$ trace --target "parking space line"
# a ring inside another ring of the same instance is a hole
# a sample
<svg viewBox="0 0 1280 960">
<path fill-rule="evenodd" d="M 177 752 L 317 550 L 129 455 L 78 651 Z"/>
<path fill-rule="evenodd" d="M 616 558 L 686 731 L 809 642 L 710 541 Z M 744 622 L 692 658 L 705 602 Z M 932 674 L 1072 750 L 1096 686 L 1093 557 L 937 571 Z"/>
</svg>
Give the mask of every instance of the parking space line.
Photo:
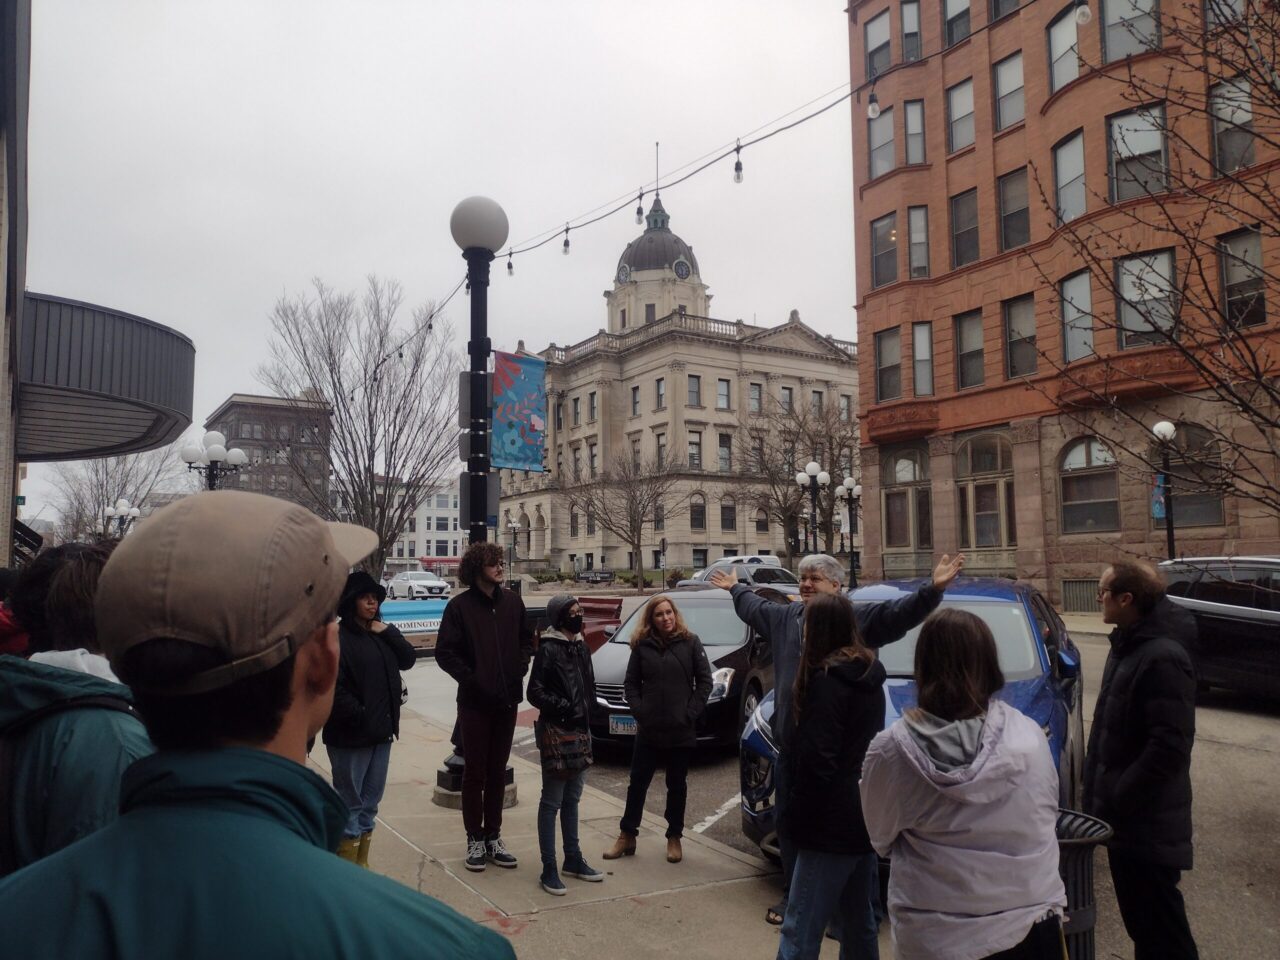
<svg viewBox="0 0 1280 960">
<path fill-rule="evenodd" d="M 692 832 L 700 834 L 704 832 L 716 823 L 740 804 L 741 800 L 740 794 L 735 794 L 711 815 L 692 827 Z"/>
</svg>

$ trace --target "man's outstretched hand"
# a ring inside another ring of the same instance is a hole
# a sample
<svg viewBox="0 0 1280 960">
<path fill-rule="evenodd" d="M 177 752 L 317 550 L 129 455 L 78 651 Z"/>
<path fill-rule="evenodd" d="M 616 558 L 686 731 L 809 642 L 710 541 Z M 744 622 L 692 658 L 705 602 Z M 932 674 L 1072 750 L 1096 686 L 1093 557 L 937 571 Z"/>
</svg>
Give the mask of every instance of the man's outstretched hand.
<svg viewBox="0 0 1280 960">
<path fill-rule="evenodd" d="M 727 590 L 731 589 L 737 582 L 736 578 L 730 574 L 722 570 L 718 570 L 711 573 L 707 581 L 719 588 Z"/>
<path fill-rule="evenodd" d="M 945 590 L 949 585 L 961 572 L 966 558 L 963 553 L 958 553 L 953 560 L 949 555 L 944 554 L 933 572 L 933 586 L 939 590 Z"/>
</svg>

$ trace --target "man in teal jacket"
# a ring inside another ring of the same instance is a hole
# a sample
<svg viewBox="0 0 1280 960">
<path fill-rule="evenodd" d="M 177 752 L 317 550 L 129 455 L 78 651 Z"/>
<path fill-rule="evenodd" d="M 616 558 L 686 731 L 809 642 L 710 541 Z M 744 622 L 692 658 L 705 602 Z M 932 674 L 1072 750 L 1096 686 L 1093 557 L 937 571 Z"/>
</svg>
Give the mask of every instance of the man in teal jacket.
<svg viewBox="0 0 1280 960">
<path fill-rule="evenodd" d="M 339 653 L 334 612 L 349 568 L 377 545 L 373 532 L 346 524 L 326 524 L 301 507 L 279 499 L 232 491 L 195 494 L 160 511 L 125 538 L 103 571 L 96 602 L 99 639 L 117 674 L 132 690 L 158 752 L 128 768 L 121 790 L 121 816 L 115 823 L 0 882 L 0 919 L 5 955 L 26 958 L 307 958 L 515 958 L 507 941 L 430 898 L 334 856 L 347 816 L 346 805 L 320 777 L 305 767 L 306 741 L 320 730 L 331 708 Z"/>
</svg>

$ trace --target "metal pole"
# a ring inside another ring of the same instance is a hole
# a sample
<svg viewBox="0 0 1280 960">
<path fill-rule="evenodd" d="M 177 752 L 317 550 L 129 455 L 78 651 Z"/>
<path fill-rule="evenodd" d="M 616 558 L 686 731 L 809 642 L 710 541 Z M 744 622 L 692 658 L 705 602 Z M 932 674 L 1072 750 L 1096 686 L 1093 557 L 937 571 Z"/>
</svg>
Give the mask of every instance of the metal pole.
<svg viewBox="0 0 1280 960">
<path fill-rule="evenodd" d="M 470 358 L 471 454 L 468 461 L 469 490 L 468 542 L 475 543 L 487 540 L 488 494 L 488 475 L 490 471 L 489 440 L 491 413 L 491 398 L 485 390 L 485 378 L 492 344 L 487 333 L 487 295 L 489 283 L 490 264 L 494 257 L 493 252 L 476 246 L 463 252 L 467 264 L 470 289 L 470 323 L 471 335 L 468 348 Z"/>
<path fill-rule="evenodd" d="M 858 588 L 856 570 L 853 536 L 855 528 L 854 522 L 856 498 L 849 496 L 847 499 L 847 505 L 849 521 L 849 542 L 848 540 L 850 571 L 850 582 L 851 588 Z"/>
<path fill-rule="evenodd" d="M 813 553 L 819 553 L 819 542 L 817 520 L 818 482 L 816 477 L 810 477 L 810 484 L 811 508 L 811 518 L 810 526 L 812 531 L 813 549 Z"/>
<path fill-rule="evenodd" d="M 1173 561 L 1176 557 L 1175 548 L 1174 517 L 1174 501 L 1170 472 L 1170 460 L 1168 447 L 1166 444 L 1162 452 L 1163 486 L 1167 542 L 1168 559 Z"/>
<path fill-rule="evenodd" d="M 213 463 L 211 463 L 204 468 L 207 489 L 212 491 L 217 489 L 218 481 L 218 477 L 217 466 Z"/>
</svg>

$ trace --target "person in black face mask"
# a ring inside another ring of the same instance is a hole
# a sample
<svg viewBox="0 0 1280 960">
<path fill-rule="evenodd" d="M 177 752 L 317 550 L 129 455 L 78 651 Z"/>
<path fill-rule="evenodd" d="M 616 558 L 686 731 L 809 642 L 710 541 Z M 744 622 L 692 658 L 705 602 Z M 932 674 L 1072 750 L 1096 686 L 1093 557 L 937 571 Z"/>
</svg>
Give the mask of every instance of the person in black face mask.
<svg viewBox="0 0 1280 960">
<path fill-rule="evenodd" d="M 549 895 L 562 896 L 567 892 L 559 873 L 589 882 L 601 882 L 605 875 L 589 866 L 583 857 L 578 838 L 578 807 L 589 765 L 592 761 L 588 714 L 595 690 L 590 651 L 581 634 L 584 619 L 581 606 L 575 598 L 564 594 L 553 597 L 547 605 L 548 628 L 541 636 L 529 680 L 527 698 L 541 712 L 535 728 L 542 759 L 543 784 L 538 813 L 538 832 L 542 869 L 539 884 Z M 564 844 L 563 870 L 557 871 L 555 838 L 557 816 L 560 821 Z"/>
</svg>

